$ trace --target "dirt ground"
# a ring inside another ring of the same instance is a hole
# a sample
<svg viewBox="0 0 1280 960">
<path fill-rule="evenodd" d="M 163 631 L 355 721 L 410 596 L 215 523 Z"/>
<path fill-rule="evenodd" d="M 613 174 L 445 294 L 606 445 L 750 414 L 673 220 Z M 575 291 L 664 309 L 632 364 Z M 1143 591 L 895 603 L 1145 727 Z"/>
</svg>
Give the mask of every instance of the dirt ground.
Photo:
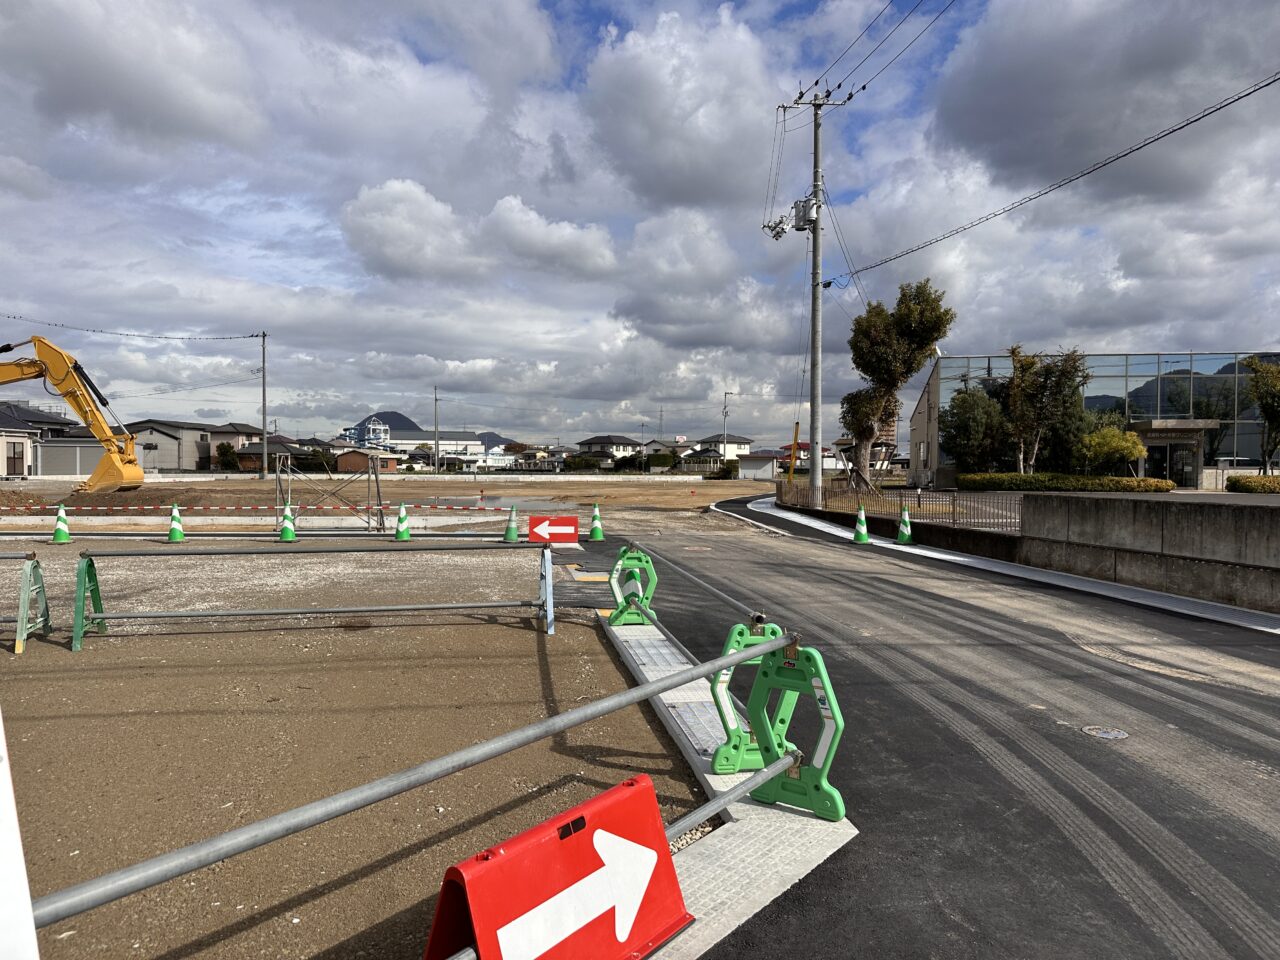
<svg viewBox="0 0 1280 960">
<path fill-rule="evenodd" d="M 628 686 L 623 670 L 587 615 L 560 615 L 555 637 L 545 637 L 525 611 L 265 620 L 114 622 L 108 635 L 89 635 L 80 654 L 67 651 L 75 550 L 40 550 L 58 628 L 50 642 L 30 641 L 23 657 L 0 652 L 0 688 L 31 886 L 37 896 L 466 746 Z M 100 957 L 416 958 L 420 957 L 444 868 L 641 771 L 652 774 L 667 821 L 700 803 L 691 775 L 646 706 L 637 706 L 290 838 L 42 930 L 40 948 L 46 960 Z M 536 551 L 369 555 L 103 560 L 99 567 L 105 606 L 119 610 L 370 604 L 536 597 Z M 0 585 L 12 596 L 17 564 L 11 563 Z"/>
<path fill-rule="evenodd" d="M 522 482 L 485 477 L 475 482 L 445 481 L 403 476 L 382 479 L 383 498 L 391 501 L 426 502 L 438 497 L 443 500 L 469 500 L 479 503 L 481 494 L 488 500 L 500 498 L 518 501 L 553 502 L 589 507 L 598 502 L 603 512 L 613 507 L 643 507 L 662 510 L 684 510 L 700 508 L 717 500 L 761 492 L 763 485 L 753 481 L 637 482 L 594 482 L 589 478 L 551 482 Z M 275 503 L 275 480 L 240 479 L 183 483 L 178 481 L 146 484 L 134 491 L 105 494 L 72 494 L 72 484 L 32 480 L 0 489 L 0 505 L 15 506 L 27 503 L 65 503 L 69 506 L 126 506 L 179 504 L 184 507 L 224 505 L 270 505 Z M 304 504 L 322 502 L 322 495 L 309 485 L 294 481 L 295 501 Z M 364 502 L 365 481 L 357 481 L 341 491 L 344 496 Z M 336 489 L 341 481 L 316 481 L 326 489 Z"/>
</svg>

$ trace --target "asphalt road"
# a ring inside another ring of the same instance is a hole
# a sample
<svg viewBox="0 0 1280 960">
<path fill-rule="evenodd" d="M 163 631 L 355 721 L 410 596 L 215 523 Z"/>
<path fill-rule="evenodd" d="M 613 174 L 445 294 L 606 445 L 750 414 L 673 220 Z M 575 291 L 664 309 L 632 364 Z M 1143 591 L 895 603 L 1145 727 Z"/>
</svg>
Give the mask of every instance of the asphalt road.
<svg viewBox="0 0 1280 960">
<path fill-rule="evenodd" d="M 706 956 L 713 960 L 748 957 L 871 958 L 1269 958 L 1280 958 L 1280 645 L 1274 637 L 869 548 L 784 536 L 726 523 L 721 531 L 660 536 L 646 541 L 654 550 L 741 600 L 752 602 L 824 653 L 847 725 L 833 779 L 862 835 Z M 738 615 L 660 562 L 655 609 L 695 654 L 714 657 Z M 816 712 L 800 708 L 791 739 L 803 747 L 816 741 Z M 1129 738 L 1104 741 L 1081 731 L 1088 724 L 1120 728 Z M 734 682 L 745 699 L 751 671 L 741 669 Z"/>
</svg>

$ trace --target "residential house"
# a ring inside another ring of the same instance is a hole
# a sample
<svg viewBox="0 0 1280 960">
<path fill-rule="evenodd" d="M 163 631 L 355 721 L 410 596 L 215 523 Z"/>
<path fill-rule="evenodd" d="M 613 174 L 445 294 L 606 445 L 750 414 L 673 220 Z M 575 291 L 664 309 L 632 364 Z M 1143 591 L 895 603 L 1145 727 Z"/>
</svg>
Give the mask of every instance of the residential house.
<svg viewBox="0 0 1280 960">
<path fill-rule="evenodd" d="M 268 471 L 274 471 L 280 456 L 288 456 L 291 460 L 306 456 L 307 451 L 296 445 L 269 438 L 267 444 Z M 237 451 L 237 458 L 240 470 L 244 472 L 260 472 L 262 468 L 262 448 L 260 442 L 256 444 L 249 444 Z"/>
<path fill-rule="evenodd" d="M 337 456 L 337 471 L 341 473 L 355 473 L 368 470 L 371 461 L 376 460 L 378 473 L 394 473 L 398 468 L 399 458 L 383 450 L 371 449 L 355 449 L 341 451 Z"/>
<path fill-rule="evenodd" d="M 578 442 L 578 448 L 582 455 L 599 454 L 605 454 L 612 460 L 635 455 L 641 449 L 641 443 L 629 437 L 617 435 L 597 435 Z"/>
<path fill-rule="evenodd" d="M 750 454 L 752 439 L 734 434 L 726 435 L 721 433 L 708 436 L 699 441 L 700 445 L 705 448 L 709 447 L 715 449 L 727 460 L 737 459 L 741 454 Z"/>
<path fill-rule="evenodd" d="M 21 400 L 0 401 L 0 412 L 25 423 L 38 431 L 39 439 L 67 436 L 68 432 L 82 426 L 78 420 L 72 419 L 58 412 L 54 404 L 38 404 Z"/>
<path fill-rule="evenodd" d="M 646 442 L 643 446 L 646 457 L 661 454 L 667 454 L 677 458 L 687 455 L 695 449 L 697 445 L 679 441 L 670 441 L 658 439 L 654 439 Z"/>
<path fill-rule="evenodd" d="M 7 413 L 0 412 L 0 444 L 3 448 L 4 455 L 2 476 L 6 479 L 22 478 L 33 474 L 33 443 L 39 438 L 40 432 L 39 428 Z"/>
</svg>

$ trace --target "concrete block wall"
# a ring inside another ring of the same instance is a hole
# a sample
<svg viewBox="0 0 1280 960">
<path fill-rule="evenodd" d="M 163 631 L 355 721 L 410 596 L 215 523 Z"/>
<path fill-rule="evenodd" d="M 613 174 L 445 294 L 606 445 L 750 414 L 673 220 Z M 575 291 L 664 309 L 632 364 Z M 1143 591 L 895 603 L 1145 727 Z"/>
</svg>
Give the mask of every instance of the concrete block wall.
<svg viewBox="0 0 1280 960">
<path fill-rule="evenodd" d="M 1024 496 L 1022 507 L 1022 533 L 1017 558 L 1020 563 L 1270 612 L 1280 612 L 1280 505 L 1216 502 L 1161 496 L 1031 494 Z"/>
</svg>

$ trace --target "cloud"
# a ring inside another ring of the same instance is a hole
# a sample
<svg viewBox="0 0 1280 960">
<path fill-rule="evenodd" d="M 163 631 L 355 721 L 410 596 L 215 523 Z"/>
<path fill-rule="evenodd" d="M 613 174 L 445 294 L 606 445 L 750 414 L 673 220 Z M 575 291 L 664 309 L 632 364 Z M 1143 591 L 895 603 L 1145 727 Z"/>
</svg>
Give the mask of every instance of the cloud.
<svg viewBox="0 0 1280 960">
<path fill-rule="evenodd" d="M 758 196 L 764 173 L 743 158 L 767 158 L 772 127 L 772 108 L 780 96 L 768 81 L 763 43 L 747 26 L 735 20 L 728 4 L 721 7 L 711 25 L 705 28 L 677 13 L 662 13 L 651 31 L 633 30 L 623 35 L 612 29 L 589 68 L 584 103 L 596 129 L 598 141 L 620 173 L 644 201 L 655 206 L 731 203 Z"/>
<path fill-rule="evenodd" d="M 188 4 L 140 0 L 124 3 L 101 0 L 18 0 L 8 5 L 0 32 L 0 69 L 31 84 L 34 107 L 56 123 L 89 123 L 104 120 L 124 135 L 146 141 L 171 141 L 188 137 L 247 147 L 265 131 L 266 122 L 253 96 L 254 79 L 243 50 L 232 33 Z"/>
<path fill-rule="evenodd" d="M 30 200 L 42 200 L 52 196 L 54 189 L 54 181 L 45 171 L 17 157 L 9 155 L 0 155 L 0 190 L 9 190 Z"/>
<path fill-rule="evenodd" d="M 438 199 L 417 182 L 409 180 L 390 180 L 376 187 L 362 187 L 357 196 L 343 207 L 341 218 L 342 228 L 348 242 L 371 272 L 394 278 L 456 278 L 461 275 L 474 275 L 490 266 L 490 261 L 472 251 L 470 231 L 449 204 Z"/>
</svg>

